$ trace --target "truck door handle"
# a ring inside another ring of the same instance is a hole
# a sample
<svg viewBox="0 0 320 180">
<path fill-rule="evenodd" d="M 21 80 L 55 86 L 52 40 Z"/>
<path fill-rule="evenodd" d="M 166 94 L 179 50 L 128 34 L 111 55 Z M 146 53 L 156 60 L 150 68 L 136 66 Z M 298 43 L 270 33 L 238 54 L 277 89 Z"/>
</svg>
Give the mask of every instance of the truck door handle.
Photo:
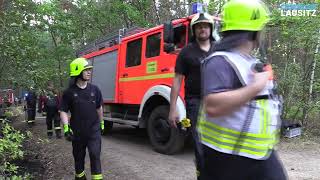
<svg viewBox="0 0 320 180">
<path fill-rule="evenodd" d="M 122 77 L 127 77 L 128 75 L 128 73 L 124 73 L 123 75 L 122 73 Z"/>
<path fill-rule="evenodd" d="M 169 68 L 165 68 L 161 69 L 161 72 L 165 72 L 169 71 Z"/>
</svg>

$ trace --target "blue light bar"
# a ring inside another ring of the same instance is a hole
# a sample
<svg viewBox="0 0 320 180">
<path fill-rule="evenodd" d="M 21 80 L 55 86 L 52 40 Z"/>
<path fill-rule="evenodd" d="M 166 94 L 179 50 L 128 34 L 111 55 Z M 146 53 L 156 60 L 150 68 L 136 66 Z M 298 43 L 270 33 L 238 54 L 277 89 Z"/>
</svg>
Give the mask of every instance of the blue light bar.
<svg viewBox="0 0 320 180">
<path fill-rule="evenodd" d="M 192 14 L 200 13 L 203 12 L 203 4 L 198 2 L 196 2 L 192 4 Z"/>
</svg>

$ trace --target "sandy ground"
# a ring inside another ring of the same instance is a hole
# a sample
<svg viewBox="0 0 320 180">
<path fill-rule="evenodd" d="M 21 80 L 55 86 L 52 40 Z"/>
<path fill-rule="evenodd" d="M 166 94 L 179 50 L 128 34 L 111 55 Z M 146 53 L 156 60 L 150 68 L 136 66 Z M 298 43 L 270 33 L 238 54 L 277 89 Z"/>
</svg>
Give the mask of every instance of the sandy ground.
<svg viewBox="0 0 320 180">
<path fill-rule="evenodd" d="M 153 151 L 148 139 L 146 131 L 126 126 L 115 125 L 112 134 L 102 137 L 102 158 L 103 174 L 105 179 L 116 180 L 195 180 L 195 172 L 192 147 L 186 147 L 184 151 L 176 155 L 169 156 L 160 154 Z M 46 139 L 46 127 L 44 118 L 38 118 L 36 124 L 31 128 L 26 128 L 23 122 L 17 123 L 22 131 L 30 130 L 33 134 L 32 138 L 25 146 L 27 162 L 35 164 L 34 168 L 30 170 L 36 179 L 73 179 L 73 160 L 71 152 L 71 143 L 61 139 Z M 283 139 L 277 148 L 280 157 L 288 173 L 289 179 L 296 180 L 320 180 L 320 144 L 313 141 L 308 141 L 298 138 L 291 139 Z M 86 160 L 86 171 L 89 178 L 90 176 L 89 159 L 87 155 Z"/>
</svg>

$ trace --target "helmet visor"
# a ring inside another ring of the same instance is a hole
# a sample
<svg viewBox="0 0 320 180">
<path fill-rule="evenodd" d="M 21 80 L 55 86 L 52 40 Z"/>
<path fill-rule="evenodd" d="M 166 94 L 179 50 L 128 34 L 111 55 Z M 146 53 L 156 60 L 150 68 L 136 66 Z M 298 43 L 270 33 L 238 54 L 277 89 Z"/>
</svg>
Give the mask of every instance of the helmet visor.
<svg viewBox="0 0 320 180">
<path fill-rule="evenodd" d="M 92 69 L 93 67 L 94 66 L 87 64 L 89 65 L 84 66 L 84 70 L 88 69 Z"/>
</svg>

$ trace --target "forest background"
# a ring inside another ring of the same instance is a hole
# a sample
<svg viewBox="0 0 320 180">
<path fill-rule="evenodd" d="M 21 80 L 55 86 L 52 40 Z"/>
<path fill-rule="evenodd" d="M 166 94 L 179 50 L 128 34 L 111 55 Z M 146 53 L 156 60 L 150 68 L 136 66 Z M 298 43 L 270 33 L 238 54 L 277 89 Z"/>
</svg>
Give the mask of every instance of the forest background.
<svg viewBox="0 0 320 180">
<path fill-rule="evenodd" d="M 194 0 L 0 0 L 0 88 L 27 89 L 32 86 L 39 90 L 46 88 L 48 80 L 52 80 L 58 88 L 63 89 L 68 79 L 68 65 L 75 56 L 77 49 L 101 37 L 117 31 L 121 28 L 129 28 L 135 26 L 150 28 L 176 18 L 180 18 L 189 15 L 189 6 Z M 264 1 L 270 9 L 272 16 L 272 21 L 267 29 L 265 45 L 267 61 L 272 63 L 278 80 L 279 90 L 284 98 L 284 112 L 281 118 L 294 122 L 300 122 L 313 135 L 320 135 L 319 129 L 320 109 L 320 57 L 319 53 L 320 35 L 320 8 L 319 2 L 308 0 L 295 3 L 317 4 L 316 16 L 282 16 L 280 5 L 289 1 L 277 0 Z M 218 15 L 226 0 L 210 0 L 208 8 L 208 12 L 212 15 Z"/>
</svg>

